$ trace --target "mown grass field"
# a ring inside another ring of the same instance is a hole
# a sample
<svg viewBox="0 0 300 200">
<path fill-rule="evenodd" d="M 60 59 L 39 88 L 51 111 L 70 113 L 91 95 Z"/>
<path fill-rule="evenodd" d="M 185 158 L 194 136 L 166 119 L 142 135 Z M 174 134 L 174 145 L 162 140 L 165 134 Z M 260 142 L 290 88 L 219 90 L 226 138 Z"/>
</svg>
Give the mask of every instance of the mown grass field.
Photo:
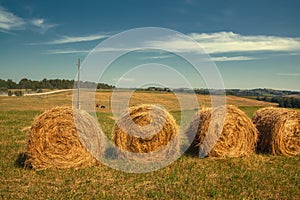
<svg viewBox="0 0 300 200">
<path fill-rule="evenodd" d="M 26 144 L 28 131 L 22 129 L 31 125 L 34 118 L 44 110 L 57 105 L 71 105 L 71 93 L 60 94 L 37 97 L 0 97 L 0 199 L 7 199 L 300 199 L 300 156 L 291 157 L 260 155 L 255 155 L 249 158 L 215 159 L 208 158 L 204 159 L 185 155 L 167 167 L 153 172 L 142 174 L 132 174 L 114 170 L 106 166 L 102 165 L 81 169 L 60 170 L 52 169 L 37 171 L 22 168 L 23 155 L 26 151 Z M 243 105 L 243 98 L 228 97 L 229 103 L 237 105 L 250 117 L 259 108 L 270 104 L 245 99 Z M 149 103 L 162 101 L 169 104 L 176 101 L 171 97 L 163 94 L 143 93 L 132 98 L 136 104 L 139 97 Z M 109 135 L 114 123 L 111 113 L 103 108 L 97 115 L 105 132 Z M 105 99 L 109 94 L 105 93 L 98 93 L 99 99 Z M 179 120 L 178 111 L 170 109 L 175 118 Z M 202 104 L 204 99 L 208 97 L 199 96 L 199 100 Z"/>
</svg>

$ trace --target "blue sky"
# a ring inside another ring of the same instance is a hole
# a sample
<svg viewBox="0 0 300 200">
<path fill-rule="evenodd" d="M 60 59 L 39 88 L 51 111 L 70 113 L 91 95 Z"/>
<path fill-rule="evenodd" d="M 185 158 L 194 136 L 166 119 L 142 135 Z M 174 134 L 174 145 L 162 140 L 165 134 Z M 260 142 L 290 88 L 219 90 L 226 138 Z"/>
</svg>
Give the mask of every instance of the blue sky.
<svg viewBox="0 0 300 200">
<path fill-rule="evenodd" d="M 74 79 L 76 75 L 76 64 L 77 58 L 85 59 L 89 52 L 101 42 L 113 35 L 129 29 L 145 27 L 161 27 L 175 30 L 187 35 L 198 42 L 216 64 L 221 73 L 226 88 L 266 88 L 299 90 L 300 76 L 300 2 L 296 0 L 278 1 L 214 1 L 178 0 L 154 1 L 137 0 L 121 1 L 28 1 L 15 0 L 11 1 L 0 1 L 0 78 L 18 81 L 24 77 L 36 80 L 56 78 Z M 181 41 L 168 40 L 166 39 L 158 45 L 180 47 L 180 51 L 196 51 L 188 45 L 182 45 Z M 111 73 L 116 73 L 123 67 L 121 62 Z M 109 83 L 114 83 L 114 77 L 106 76 L 112 78 L 105 80 Z M 194 82 L 203 82 L 191 76 Z M 134 65 L 127 61 L 126 65 Z M 182 64 L 182 68 L 188 66 Z"/>
</svg>

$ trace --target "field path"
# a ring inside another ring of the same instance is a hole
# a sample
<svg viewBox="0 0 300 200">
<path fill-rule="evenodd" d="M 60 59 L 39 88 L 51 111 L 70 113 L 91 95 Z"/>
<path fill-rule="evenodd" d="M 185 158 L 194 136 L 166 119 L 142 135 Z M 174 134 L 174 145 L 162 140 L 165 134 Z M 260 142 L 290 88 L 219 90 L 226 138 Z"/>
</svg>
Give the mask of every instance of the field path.
<svg viewBox="0 0 300 200">
<path fill-rule="evenodd" d="M 68 91 L 72 91 L 74 89 L 61 89 L 63 90 L 58 90 L 46 92 L 40 93 L 26 94 L 23 95 L 25 96 L 39 96 L 43 95 L 54 94 Z"/>
</svg>

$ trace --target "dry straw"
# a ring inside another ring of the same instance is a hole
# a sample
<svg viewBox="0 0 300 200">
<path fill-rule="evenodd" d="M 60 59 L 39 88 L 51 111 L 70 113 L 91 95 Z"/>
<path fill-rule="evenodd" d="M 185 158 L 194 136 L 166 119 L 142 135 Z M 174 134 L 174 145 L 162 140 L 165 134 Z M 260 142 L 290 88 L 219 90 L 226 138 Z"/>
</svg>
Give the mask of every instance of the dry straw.
<svg viewBox="0 0 300 200">
<path fill-rule="evenodd" d="M 282 108 L 267 107 L 259 110 L 256 112 L 253 118 L 253 121 L 257 128 L 259 132 L 259 136 L 257 148 L 258 152 L 269 153 L 275 155 L 282 155 L 291 156 L 296 155 L 300 153 L 300 113 L 299 111 Z"/>
<path fill-rule="evenodd" d="M 97 125 L 96 120 L 86 112 L 81 110 L 76 109 L 72 110 L 72 107 L 57 107 L 45 112 L 36 118 L 31 126 L 29 138 L 27 146 L 28 158 L 25 164 L 32 166 L 33 169 L 58 168 L 75 168 L 93 165 L 97 163 L 96 159 L 87 151 L 86 146 L 91 151 L 98 156 L 103 153 L 104 149 L 103 143 L 99 138 L 101 132 Z M 75 119 L 77 127 L 75 126 L 74 119 Z"/>
<path fill-rule="evenodd" d="M 214 109 L 204 109 L 198 112 L 194 117 L 194 119 L 191 124 L 187 130 L 187 133 L 196 132 L 196 135 L 189 150 L 193 153 L 201 153 L 206 152 L 203 156 L 216 157 L 237 157 L 246 156 L 250 155 L 254 153 L 257 139 L 257 131 L 251 120 L 247 117 L 245 113 L 236 107 L 231 105 L 228 105 L 225 110 L 225 106 L 220 106 Z M 222 120 L 224 120 L 223 127 L 222 126 Z M 226 112 L 225 119 L 224 116 L 224 112 Z M 212 120 L 211 116 L 215 116 Z"/>
<path fill-rule="evenodd" d="M 175 121 L 172 115 L 169 114 L 166 110 L 154 105 L 146 104 L 142 104 L 142 105 L 130 107 L 128 111 L 123 113 L 115 125 L 113 131 L 113 139 L 115 143 L 119 148 L 118 157 L 124 159 L 124 158 L 140 162 L 141 161 L 148 161 L 152 162 L 173 159 L 179 151 L 179 143 L 177 137 L 178 129 Z"/>
</svg>

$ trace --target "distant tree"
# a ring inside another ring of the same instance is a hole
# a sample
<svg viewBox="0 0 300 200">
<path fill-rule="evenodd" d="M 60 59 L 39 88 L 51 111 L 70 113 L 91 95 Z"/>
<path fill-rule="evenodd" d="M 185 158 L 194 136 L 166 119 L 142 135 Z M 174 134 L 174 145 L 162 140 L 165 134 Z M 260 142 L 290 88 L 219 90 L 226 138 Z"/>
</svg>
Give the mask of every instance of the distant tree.
<svg viewBox="0 0 300 200">
<path fill-rule="evenodd" d="M 284 107 L 285 106 L 283 98 L 280 98 L 278 102 L 279 106 L 280 107 Z"/>
<path fill-rule="evenodd" d="M 13 94 L 14 93 L 10 90 L 8 90 L 8 96 L 12 96 Z"/>
<path fill-rule="evenodd" d="M 296 98 L 292 97 L 291 99 L 291 103 L 293 108 L 300 108 L 300 98 Z"/>
<path fill-rule="evenodd" d="M 32 81 L 27 79 L 28 78 L 24 78 L 20 80 L 19 83 L 18 82 L 20 88 L 25 89 L 32 89 Z"/>
<path fill-rule="evenodd" d="M 6 82 L 8 90 L 9 89 L 17 89 L 18 88 L 18 84 L 13 81 L 10 79 L 9 78 Z"/>
<path fill-rule="evenodd" d="M 52 85 L 51 84 L 48 80 L 44 78 L 41 82 L 41 89 L 52 89 Z"/>
<path fill-rule="evenodd" d="M 287 97 L 288 98 L 285 98 L 284 102 L 285 100 L 285 107 L 288 108 L 292 108 L 293 107 L 292 104 L 291 98 Z"/>
<path fill-rule="evenodd" d="M 0 88 L 6 88 L 7 90 L 7 82 L 5 80 L 1 79 L 0 80 Z"/>
<path fill-rule="evenodd" d="M 280 97 L 272 97 L 270 101 L 273 103 L 278 103 L 280 99 Z"/>
<path fill-rule="evenodd" d="M 98 83 L 97 85 L 97 89 L 111 89 L 116 88 L 114 86 L 103 83 Z"/>
<path fill-rule="evenodd" d="M 19 90 L 18 90 L 14 92 L 15 96 L 19 97 L 22 96 L 23 96 L 23 92 Z"/>
<path fill-rule="evenodd" d="M 6 88 L 0 88 L 0 94 L 3 93 L 7 93 L 8 91 L 8 89 Z"/>
<path fill-rule="evenodd" d="M 164 88 L 164 91 L 167 92 L 171 92 L 171 89 L 169 88 Z"/>
</svg>

